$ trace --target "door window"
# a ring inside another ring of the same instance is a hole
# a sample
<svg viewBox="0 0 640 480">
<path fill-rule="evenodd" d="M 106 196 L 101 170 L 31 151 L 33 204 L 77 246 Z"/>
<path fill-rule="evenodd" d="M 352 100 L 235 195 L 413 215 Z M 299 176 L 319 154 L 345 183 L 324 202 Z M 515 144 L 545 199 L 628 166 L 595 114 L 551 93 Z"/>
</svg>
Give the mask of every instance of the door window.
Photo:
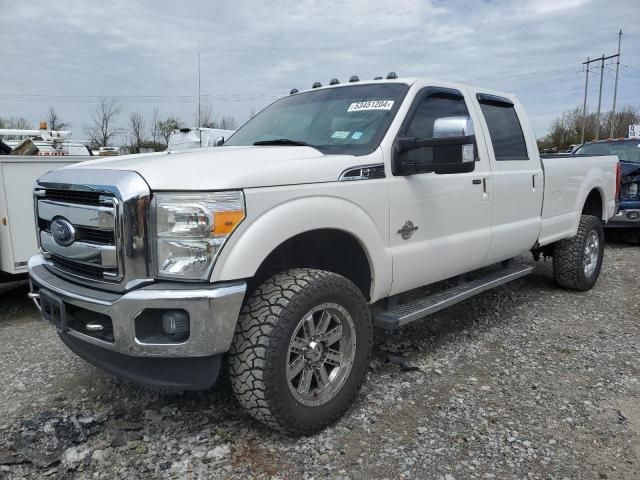
<svg viewBox="0 0 640 480">
<path fill-rule="evenodd" d="M 447 117 L 468 117 L 469 113 L 463 96 L 455 91 L 450 92 L 439 92 L 426 95 L 416 106 L 411 119 L 405 128 L 403 136 L 420 139 L 432 139 L 434 135 L 434 124 L 437 119 Z M 439 161 L 446 161 L 446 155 L 434 159 L 434 147 L 422 147 L 405 153 L 407 160 L 414 162 L 418 165 L 424 165 L 426 169 L 430 164 Z M 457 145 L 450 148 L 452 154 L 458 153 L 461 147 Z"/>
<path fill-rule="evenodd" d="M 527 160 L 529 159 L 524 135 L 516 112 L 513 103 L 507 99 L 493 96 L 480 94 L 478 97 L 484 117 L 487 123 L 496 161 L 521 160 Z"/>
</svg>

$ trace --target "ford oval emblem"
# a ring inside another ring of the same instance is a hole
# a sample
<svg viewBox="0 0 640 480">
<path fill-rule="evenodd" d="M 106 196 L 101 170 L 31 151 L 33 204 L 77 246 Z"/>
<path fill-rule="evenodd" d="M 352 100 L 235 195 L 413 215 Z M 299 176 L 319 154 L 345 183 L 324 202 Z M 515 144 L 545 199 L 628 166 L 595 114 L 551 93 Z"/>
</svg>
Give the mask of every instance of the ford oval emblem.
<svg viewBox="0 0 640 480">
<path fill-rule="evenodd" d="M 52 221 L 51 226 L 51 233 L 55 242 L 61 246 L 69 246 L 75 241 L 76 233 L 75 229 L 70 222 L 63 218 L 57 218 Z"/>
</svg>

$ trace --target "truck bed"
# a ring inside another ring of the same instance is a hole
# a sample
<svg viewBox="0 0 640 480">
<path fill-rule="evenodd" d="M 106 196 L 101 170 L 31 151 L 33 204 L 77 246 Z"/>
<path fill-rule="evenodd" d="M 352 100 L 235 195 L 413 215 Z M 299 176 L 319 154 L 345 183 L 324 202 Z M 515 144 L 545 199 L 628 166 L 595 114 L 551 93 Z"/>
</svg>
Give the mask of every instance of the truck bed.
<svg viewBox="0 0 640 480">
<path fill-rule="evenodd" d="M 595 189 L 599 192 L 604 203 L 602 219 L 606 221 L 615 214 L 616 168 L 618 161 L 617 156 L 593 156 L 568 154 L 559 156 L 541 156 L 545 179 L 542 214 L 542 225 L 539 241 L 540 246 L 549 244 L 564 238 L 569 238 L 576 234 L 583 206 L 588 194 Z"/>
</svg>

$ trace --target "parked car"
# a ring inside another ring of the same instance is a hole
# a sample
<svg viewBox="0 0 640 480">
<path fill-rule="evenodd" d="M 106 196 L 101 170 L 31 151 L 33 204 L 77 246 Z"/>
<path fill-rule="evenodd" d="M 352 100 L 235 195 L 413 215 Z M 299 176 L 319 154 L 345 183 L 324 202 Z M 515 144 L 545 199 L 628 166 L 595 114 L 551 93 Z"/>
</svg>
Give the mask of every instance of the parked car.
<svg viewBox="0 0 640 480">
<path fill-rule="evenodd" d="M 219 148 L 88 162 L 41 175 L 35 191 L 41 253 L 29 261 L 33 296 L 41 308 L 43 318 L 55 325 L 63 342 L 79 356 L 116 375 L 147 384 L 184 389 L 210 388 L 225 364 L 238 402 L 260 422 L 293 434 L 310 434 L 332 423 L 350 407 L 366 376 L 374 326 L 392 330 L 488 289 L 527 275 L 534 267 L 512 261 L 524 252 L 553 257 L 554 277 L 560 287 L 583 291 L 593 288 L 600 274 L 604 247 L 602 226 L 615 214 L 617 156 L 541 158 L 525 111 L 515 96 L 460 84 L 417 79 L 399 79 L 390 74 L 387 79 L 320 86 L 279 99 L 254 117 Z M 439 291 L 401 304 L 393 300 L 397 294 L 447 280 Z M 371 304 L 381 307 L 371 316 Z"/>
<path fill-rule="evenodd" d="M 120 149 L 117 147 L 104 146 L 106 147 L 100 147 L 98 151 L 98 156 L 115 156 L 120 155 Z"/>
<path fill-rule="evenodd" d="M 640 138 L 622 138 L 590 142 L 582 145 L 574 153 L 582 155 L 617 155 L 620 161 L 619 200 L 617 211 L 611 221 L 607 223 L 607 227 L 626 228 L 640 228 Z"/>
</svg>

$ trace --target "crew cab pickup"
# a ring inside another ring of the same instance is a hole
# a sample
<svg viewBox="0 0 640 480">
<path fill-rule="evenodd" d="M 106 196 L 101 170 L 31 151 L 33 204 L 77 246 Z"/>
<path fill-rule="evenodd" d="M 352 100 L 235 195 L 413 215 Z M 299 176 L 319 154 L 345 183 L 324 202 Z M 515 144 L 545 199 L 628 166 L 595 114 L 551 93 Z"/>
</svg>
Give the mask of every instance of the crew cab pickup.
<svg viewBox="0 0 640 480">
<path fill-rule="evenodd" d="M 525 112 L 515 96 L 460 84 L 419 79 L 399 79 L 392 75 L 386 79 L 319 86 L 303 92 L 293 91 L 252 118 L 221 147 L 155 155 L 94 160 L 41 175 L 34 189 L 40 254 L 30 259 L 31 294 L 64 343 L 80 357 L 116 375 L 147 384 L 184 389 L 206 389 L 213 384 L 223 364 L 239 402 L 259 421 L 292 434 L 310 434 L 333 422 L 348 409 L 366 377 L 374 326 L 394 329 L 485 290 L 526 275 L 534 267 L 512 260 L 526 252 L 553 257 L 554 277 L 560 287 L 584 291 L 595 285 L 603 261 L 603 224 L 614 215 L 618 158 L 612 156 L 541 158 Z M 434 284 L 434 292 L 405 303 L 397 300 L 400 293 Z"/>
</svg>

